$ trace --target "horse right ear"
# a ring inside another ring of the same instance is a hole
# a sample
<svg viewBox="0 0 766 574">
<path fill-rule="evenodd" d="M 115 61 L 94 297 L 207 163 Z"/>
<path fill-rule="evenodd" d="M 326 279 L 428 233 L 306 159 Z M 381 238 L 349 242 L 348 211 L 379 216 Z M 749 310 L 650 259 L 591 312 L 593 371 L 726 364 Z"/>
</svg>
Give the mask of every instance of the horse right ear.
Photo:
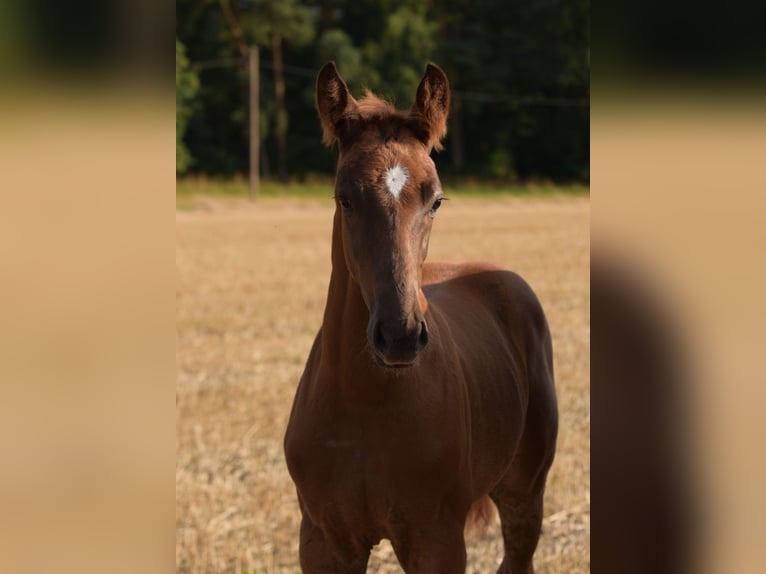
<svg viewBox="0 0 766 574">
<path fill-rule="evenodd" d="M 334 62 L 330 61 L 323 66 L 318 75 L 316 87 L 316 103 L 323 131 L 323 143 L 329 147 L 337 140 L 342 140 L 348 130 L 350 120 L 356 110 L 356 102 L 350 93 L 345 83 L 339 74 Z"/>
</svg>

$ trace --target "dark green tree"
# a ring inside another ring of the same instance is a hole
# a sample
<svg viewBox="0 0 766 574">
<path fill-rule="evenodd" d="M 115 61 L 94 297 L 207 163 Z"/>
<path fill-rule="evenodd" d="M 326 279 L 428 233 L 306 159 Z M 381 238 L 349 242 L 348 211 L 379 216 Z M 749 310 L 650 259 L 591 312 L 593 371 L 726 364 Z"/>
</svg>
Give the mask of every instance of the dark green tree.
<svg viewBox="0 0 766 574">
<path fill-rule="evenodd" d="M 589 180 L 589 0 L 508 2 L 504 0 L 284 0 L 177 0 L 177 37 L 186 46 L 191 68 L 198 70 L 200 86 L 184 140 L 194 160 L 193 171 L 226 175 L 247 171 L 248 111 L 247 48 L 255 42 L 261 49 L 261 106 L 262 166 L 267 177 L 272 168 L 285 179 L 288 165 L 293 176 L 333 170 L 335 153 L 322 148 L 313 100 L 315 73 L 326 60 L 335 60 L 355 96 L 367 88 L 394 100 L 399 107 L 409 106 L 427 61 L 433 61 L 445 68 L 453 89 L 452 108 L 445 152 L 433 156 L 442 173 L 507 180 L 535 178 L 560 181 Z"/>
<path fill-rule="evenodd" d="M 385 26 L 380 37 L 366 42 L 363 50 L 366 66 L 375 71 L 373 87 L 388 94 L 401 107 L 409 107 L 412 103 L 417 86 L 422 76 L 426 63 L 435 58 L 437 24 L 428 17 L 425 4 L 421 2 L 409 2 L 403 4 L 384 16 Z"/>
<path fill-rule="evenodd" d="M 176 39 L 176 170 L 177 174 L 183 174 L 188 170 L 193 161 L 192 157 L 183 141 L 188 121 L 193 112 L 194 99 L 199 88 L 199 81 L 196 73 L 189 68 L 183 44 Z"/>
<path fill-rule="evenodd" d="M 247 11 L 242 13 L 242 26 L 246 34 L 257 46 L 270 46 L 275 102 L 274 119 L 274 131 L 277 149 L 279 179 L 285 183 L 288 179 L 288 158 L 287 137 L 289 126 L 289 117 L 286 104 L 286 88 L 284 62 L 285 45 L 296 47 L 304 46 L 313 40 L 315 31 L 311 11 L 297 0 L 251 0 Z M 220 0 L 223 4 L 229 0 Z"/>
</svg>

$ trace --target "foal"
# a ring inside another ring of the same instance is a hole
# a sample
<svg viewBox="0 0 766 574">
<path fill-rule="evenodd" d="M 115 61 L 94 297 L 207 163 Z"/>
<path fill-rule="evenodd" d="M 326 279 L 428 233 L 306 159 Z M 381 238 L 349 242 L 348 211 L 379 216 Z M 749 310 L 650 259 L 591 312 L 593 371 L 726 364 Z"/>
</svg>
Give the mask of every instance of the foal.
<svg viewBox="0 0 766 574">
<path fill-rule="evenodd" d="M 301 514 L 300 563 L 306 573 L 365 573 L 371 548 L 383 538 L 389 539 L 406 573 L 464 573 L 466 562 L 464 529 L 471 507 L 488 495 L 497 507 L 501 519 L 505 553 L 498 573 L 532 574 L 532 558 L 540 535 L 544 487 L 555 449 L 557 422 L 550 333 L 540 303 L 528 285 L 516 274 L 488 264 L 424 263 L 432 224 L 444 196 L 430 153 L 445 135 L 450 95 L 448 80 L 440 68 L 429 63 L 410 112 L 399 112 L 370 93 L 357 102 L 331 62 L 318 73 L 316 101 L 326 144 L 339 143 L 332 242 L 332 270 L 324 318 L 298 387 L 284 443 L 288 469 L 296 485 Z"/>
</svg>

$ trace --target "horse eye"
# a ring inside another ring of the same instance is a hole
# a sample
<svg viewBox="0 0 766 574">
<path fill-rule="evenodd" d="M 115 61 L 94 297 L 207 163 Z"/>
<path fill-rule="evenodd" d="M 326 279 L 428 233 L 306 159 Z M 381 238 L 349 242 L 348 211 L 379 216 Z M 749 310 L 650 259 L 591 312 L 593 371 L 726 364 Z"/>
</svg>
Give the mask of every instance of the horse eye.
<svg viewBox="0 0 766 574">
<path fill-rule="evenodd" d="M 438 210 L 441 205 L 442 201 L 442 198 L 438 198 L 434 203 L 431 208 L 431 212 L 434 213 Z"/>
<path fill-rule="evenodd" d="M 351 208 L 351 204 L 347 197 L 345 196 L 339 196 L 339 198 L 338 199 L 342 207 L 346 210 L 350 210 Z"/>
</svg>

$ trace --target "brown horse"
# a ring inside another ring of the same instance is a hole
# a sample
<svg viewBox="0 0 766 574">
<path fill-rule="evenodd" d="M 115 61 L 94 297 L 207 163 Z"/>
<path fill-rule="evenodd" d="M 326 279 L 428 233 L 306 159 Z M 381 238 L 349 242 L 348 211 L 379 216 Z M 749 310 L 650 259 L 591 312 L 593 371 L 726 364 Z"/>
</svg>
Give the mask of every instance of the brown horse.
<svg viewBox="0 0 766 574">
<path fill-rule="evenodd" d="M 553 378 L 551 337 L 538 297 L 518 275 L 488 264 L 425 263 L 432 223 L 444 197 L 430 153 L 445 135 L 450 95 L 448 79 L 440 68 L 429 63 L 410 112 L 399 112 L 370 93 L 357 102 L 331 62 L 319 72 L 315 96 L 326 144 L 339 143 L 332 242 L 332 270 L 324 318 L 298 387 L 285 438 L 286 462 L 296 486 L 301 513 L 300 562 L 304 573 L 365 573 L 371 548 L 383 538 L 389 539 L 406 573 L 464 573 L 466 562 L 464 529 L 472 507 L 491 497 L 501 517 L 505 554 L 498 572 L 533 573 L 532 559 L 540 533 L 545 480 L 554 456 L 557 428 L 557 409 Z"/>
</svg>

